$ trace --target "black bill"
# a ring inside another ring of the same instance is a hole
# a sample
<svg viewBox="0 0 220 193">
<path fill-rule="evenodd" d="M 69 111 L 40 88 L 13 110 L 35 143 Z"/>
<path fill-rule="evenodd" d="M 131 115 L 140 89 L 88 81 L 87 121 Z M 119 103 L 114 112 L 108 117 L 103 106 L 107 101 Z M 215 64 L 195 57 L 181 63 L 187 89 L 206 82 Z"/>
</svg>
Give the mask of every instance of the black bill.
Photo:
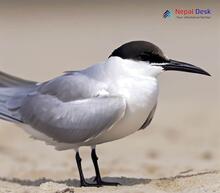
<svg viewBox="0 0 220 193">
<path fill-rule="evenodd" d="M 208 72 L 198 67 L 191 64 L 186 63 L 174 60 L 169 60 L 169 63 L 164 65 L 161 65 L 165 71 L 173 70 L 174 71 L 180 71 L 194 73 L 201 74 L 209 76 L 211 76 Z"/>
</svg>

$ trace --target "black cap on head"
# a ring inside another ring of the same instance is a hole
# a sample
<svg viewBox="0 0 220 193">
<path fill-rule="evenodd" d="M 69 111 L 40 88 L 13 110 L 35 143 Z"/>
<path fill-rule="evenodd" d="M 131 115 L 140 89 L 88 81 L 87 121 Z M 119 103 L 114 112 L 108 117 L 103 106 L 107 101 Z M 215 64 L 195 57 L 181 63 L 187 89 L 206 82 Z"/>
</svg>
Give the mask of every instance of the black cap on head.
<svg viewBox="0 0 220 193">
<path fill-rule="evenodd" d="M 174 70 L 177 71 L 189 72 L 194 73 L 206 75 L 210 76 L 210 74 L 204 70 L 191 64 L 174 60 L 170 59 L 167 59 L 164 55 L 161 49 L 155 45 L 149 42 L 143 41 L 133 41 L 126 43 L 121 46 L 113 51 L 111 55 L 108 57 L 117 56 L 123 59 L 131 59 L 137 61 L 145 61 L 150 63 L 157 63 L 156 65 L 152 64 L 152 66 L 159 66 L 163 68 L 166 71 Z"/>
<path fill-rule="evenodd" d="M 132 41 L 125 44 L 114 50 L 110 56 L 109 57 L 113 56 L 117 56 L 122 58 L 123 59 L 132 59 L 138 61 L 147 61 L 151 63 L 162 63 L 169 62 L 169 60 L 167 60 L 160 48 L 153 44 L 149 42 L 143 41 Z"/>
</svg>

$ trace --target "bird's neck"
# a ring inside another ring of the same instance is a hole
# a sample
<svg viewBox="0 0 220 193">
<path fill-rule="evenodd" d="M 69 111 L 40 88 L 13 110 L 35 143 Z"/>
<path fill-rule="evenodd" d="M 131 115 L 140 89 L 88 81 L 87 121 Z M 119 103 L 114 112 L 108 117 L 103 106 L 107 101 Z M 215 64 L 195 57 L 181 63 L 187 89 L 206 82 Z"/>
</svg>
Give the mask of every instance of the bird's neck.
<svg viewBox="0 0 220 193">
<path fill-rule="evenodd" d="M 135 79 L 155 79 L 162 72 L 162 68 L 157 66 L 153 66 L 146 62 L 140 61 L 136 61 L 127 59 L 123 59 L 119 57 L 114 56 L 109 58 L 105 61 L 101 63 L 91 66 L 82 72 L 96 79 L 104 81 L 105 79 L 110 80 L 115 80 L 121 78 L 125 78 L 127 77 Z"/>
</svg>

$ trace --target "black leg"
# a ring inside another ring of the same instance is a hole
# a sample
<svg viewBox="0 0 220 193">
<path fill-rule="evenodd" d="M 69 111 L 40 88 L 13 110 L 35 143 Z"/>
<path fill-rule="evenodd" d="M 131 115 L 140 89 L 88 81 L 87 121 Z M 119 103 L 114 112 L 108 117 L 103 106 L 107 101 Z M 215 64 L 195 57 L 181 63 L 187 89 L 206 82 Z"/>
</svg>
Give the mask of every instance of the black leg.
<svg viewBox="0 0 220 193">
<path fill-rule="evenodd" d="M 98 186 L 95 184 L 91 184 L 87 182 L 86 181 L 83 174 L 81 163 L 81 159 L 78 151 L 77 151 L 75 156 L 76 160 L 79 173 L 80 179 L 80 186 L 85 186 L 83 187 L 90 186 Z"/>
<path fill-rule="evenodd" d="M 96 154 L 95 148 L 93 148 L 91 154 L 91 155 L 95 169 L 96 175 L 95 180 L 98 186 L 106 185 L 107 186 L 115 186 L 120 185 L 120 183 L 110 182 L 106 182 L 102 180 L 99 169 L 98 162 L 98 158 Z"/>
</svg>

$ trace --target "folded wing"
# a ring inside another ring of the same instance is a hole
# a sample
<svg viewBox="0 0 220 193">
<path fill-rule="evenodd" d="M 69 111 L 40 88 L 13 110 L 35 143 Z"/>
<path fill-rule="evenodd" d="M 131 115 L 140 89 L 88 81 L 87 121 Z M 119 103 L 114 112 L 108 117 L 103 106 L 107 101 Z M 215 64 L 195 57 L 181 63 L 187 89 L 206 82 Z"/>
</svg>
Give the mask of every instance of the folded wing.
<svg viewBox="0 0 220 193">
<path fill-rule="evenodd" d="M 28 96 L 23 103 L 19 111 L 23 122 L 30 125 L 38 131 L 59 142 L 66 143 L 79 143 L 85 141 L 94 137 L 98 135 L 118 121 L 122 118 L 125 112 L 126 106 L 125 100 L 119 96 L 97 97 L 90 98 L 77 100 L 66 102 L 60 100 L 54 96 L 37 93 L 32 95 Z"/>
</svg>

